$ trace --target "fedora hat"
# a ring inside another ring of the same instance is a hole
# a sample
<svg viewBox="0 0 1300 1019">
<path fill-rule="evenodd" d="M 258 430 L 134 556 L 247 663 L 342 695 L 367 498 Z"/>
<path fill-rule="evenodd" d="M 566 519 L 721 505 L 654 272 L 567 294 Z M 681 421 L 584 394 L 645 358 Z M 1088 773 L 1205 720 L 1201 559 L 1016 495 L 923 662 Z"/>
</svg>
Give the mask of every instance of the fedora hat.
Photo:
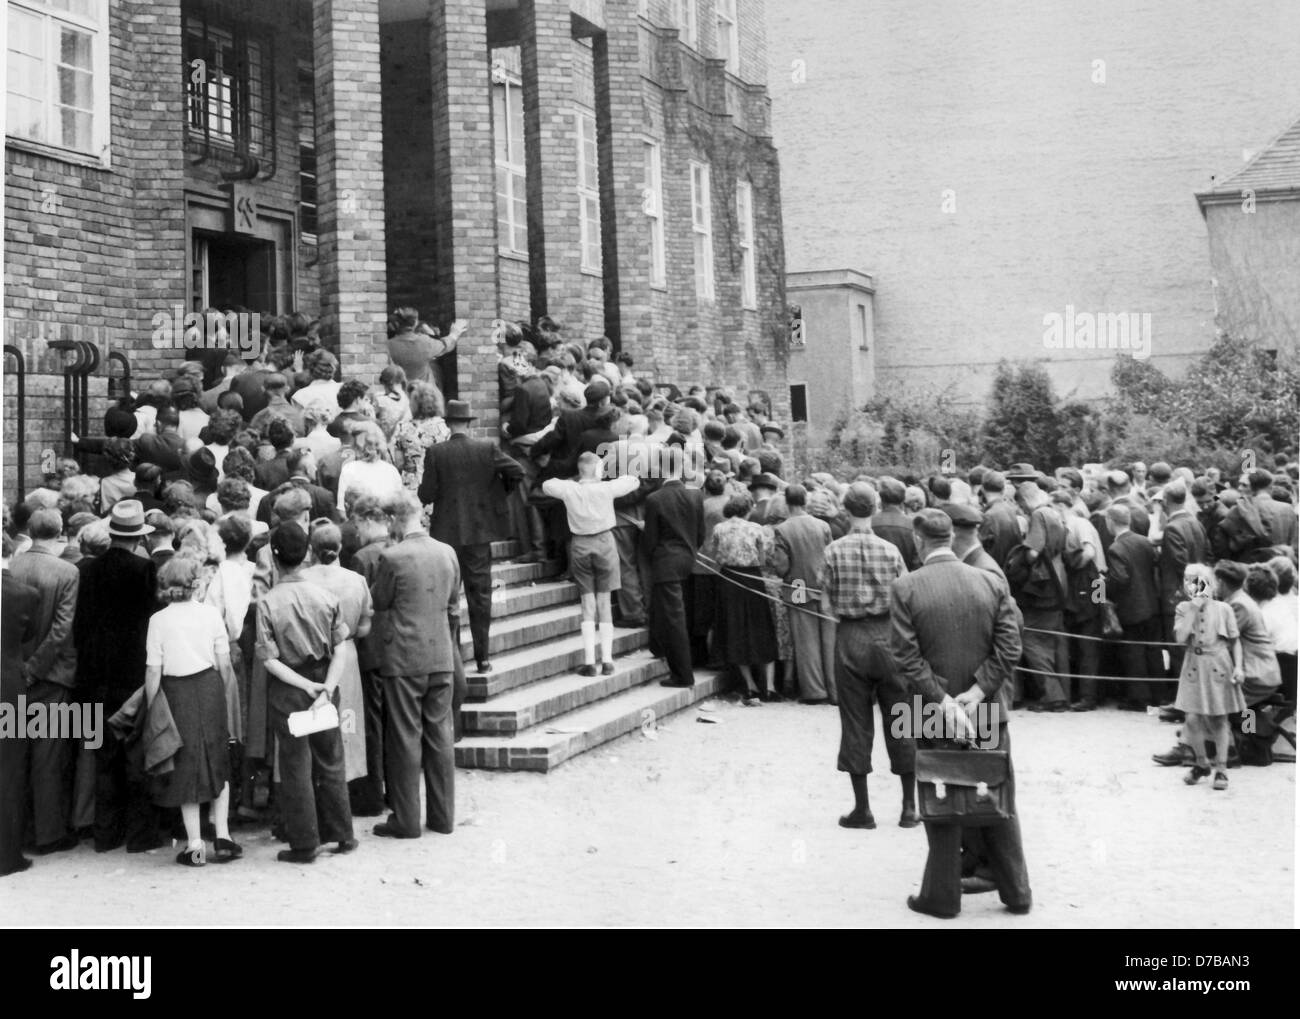
<svg viewBox="0 0 1300 1019">
<path fill-rule="evenodd" d="M 469 421 L 476 420 L 476 416 L 471 414 L 469 405 L 466 401 L 456 400 L 448 400 L 444 420 L 449 421 Z"/>
<path fill-rule="evenodd" d="M 111 536 L 122 537 L 134 537 L 147 535 L 154 531 L 154 527 L 145 523 L 143 505 L 139 500 L 127 499 L 116 502 L 111 508 L 108 531 Z"/>
</svg>

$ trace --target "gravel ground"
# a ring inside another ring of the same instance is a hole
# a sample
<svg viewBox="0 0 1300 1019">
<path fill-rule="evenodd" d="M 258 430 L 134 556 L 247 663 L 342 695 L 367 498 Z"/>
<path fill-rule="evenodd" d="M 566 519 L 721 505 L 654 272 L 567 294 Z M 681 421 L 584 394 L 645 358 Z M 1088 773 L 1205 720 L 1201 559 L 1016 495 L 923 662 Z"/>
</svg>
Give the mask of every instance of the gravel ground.
<svg viewBox="0 0 1300 1019">
<path fill-rule="evenodd" d="M 834 708 L 781 704 L 750 708 L 715 700 L 665 720 L 647 736 L 639 732 L 586 754 L 546 776 L 464 771 L 457 775 L 459 829 L 454 836 L 395 842 L 370 835 L 371 819 L 358 819 L 361 848 L 349 857 L 323 856 L 314 866 L 279 865 L 269 833 L 238 833 L 247 855 L 234 864 L 193 871 L 174 865 L 171 853 L 97 855 L 88 847 L 38 860 L 28 872 L 0 880 L 0 923 L 50 925 L 603 925 L 1131 928 L 1272 928 L 1294 926 L 1295 770 L 1291 764 L 1233 770 L 1228 792 L 1182 785 L 1182 769 L 1157 768 L 1148 756 L 1173 744 L 1173 727 L 1146 716 L 1104 710 L 1085 715 L 1017 715 L 1012 723 L 1019 809 L 1035 904 L 1032 915 L 1016 918 L 1003 911 L 995 894 L 969 897 L 961 918 L 945 922 L 912 914 L 904 900 L 919 885 L 926 845 L 923 830 L 896 828 L 900 794 L 880 744 L 870 785 L 878 830 L 844 831 L 835 822 L 851 803 L 847 781 L 834 770 L 839 721 Z"/>
</svg>

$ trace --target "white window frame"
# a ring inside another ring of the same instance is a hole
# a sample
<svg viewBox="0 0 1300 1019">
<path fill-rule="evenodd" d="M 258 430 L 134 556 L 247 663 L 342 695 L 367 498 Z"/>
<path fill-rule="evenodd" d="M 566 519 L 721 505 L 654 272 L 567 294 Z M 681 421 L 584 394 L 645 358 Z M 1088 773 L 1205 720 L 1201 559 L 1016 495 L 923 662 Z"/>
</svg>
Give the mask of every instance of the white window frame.
<svg viewBox="0 0 1300 1019">
<path fill-rule="evenodd" d="M 501 64 L 494 64 L 492 73 L 493 89 L 503 88 L 505 92 L 504 101 L 505 123 L 498 125 L 494 117 L 493 132 L 494 156 L 498 179 L 496 183 L 498 250 L 504 254 L 526 257 L 528 253 L 527 218 L 527 181 L 524 139 L 519 139 L 519 161 L 512 161 L 509 157 L 512 137 L 510 133 L 510 107 L 513 95 L 517 94 L 522 108 L 522 79 Z M 505 130 L 506 160 L 495 156 L 498 130 Z M 521 224 L 515 215 L 521 197 L 524 203 L 524 219 Z M 506 193 L 501 192 L 500 183 L 501 173 L 505 173 Z M 517 242 L 522 231 L 522 248 Z M 507 234 L 502 234 L 503 221 Z"/>
<path fill-rule="evenodd" d="M 694 49 L 699 47 L 699 0 L 673 0 L 673 18 L 675 26 L 679 29 L 681 39 Z"/>
<path fill-rule="evenodd" d="M 58 158 L 95 162 L 104 167 L 110 166 L 111 121 L 111 73 L 109 55 L 110 14 L 108 0 L 90 0 L 96 14 L 90 17 L 62 10 L 43 0 L 9 0 L 6 9 L 6 23 L 12 10 L 42 19 L 44 52 L 41 57 L 46 70 L 44 95 L 22 97 L 40 101 L 45 107 L 43 138 L 9 133 L 11 123 L 6 116 L 6 143 L 36 147 Z M 63 105 L 56 100 L 59 95 L 57 37 L 55 30 L 60 24 L 91 35 L 91 106 L 88 111 L 91 117 L 90 147 L 85 149 L 62 145 L 62 130 L 58 111 Z"/>
<path fill-rule="evenodd" d="M 726 60 L 726 70 L 733 74 L 740 74 L 740 51 L 738 5 L 739 0 L 715 0 L 716 35 L 718 55 Z"/>
<path fill-rule="evenodd" d="M 753 207 L 753 187 L 748 181 L 738 181 L 736 187 L 738 242 L 741 254 L 740 276 L 742 308 L 746 310 L 757 310 L 756 266 Z"/>
<path fill-rule="evenodd" d="M 586 271 L 598 273 L 602 271 L 601 221 L 599 185 L 599 151 L 596 118 L 593 112 L 579 107 L 574 109 L 579 208 L 581 268 Z"/>
<path fill-rule="evenodd" d="M 662 160 L 662 143 L 646 136 L 643 140 L 643 153 L 645 176 L 643 187 L 643 211 L 648 219 L 650 266 L 650 286 L 658 288 L 666 288 L 666 249 Z"/>
<path fill-rule="evenodd" d="M 690 165 L 691 205 L 696 291 L 697 299 L 712 303 L 716 297 L 714 265 L 711 190 L 711 170 L 709 164 L 691 160 Z"/>
</svg>

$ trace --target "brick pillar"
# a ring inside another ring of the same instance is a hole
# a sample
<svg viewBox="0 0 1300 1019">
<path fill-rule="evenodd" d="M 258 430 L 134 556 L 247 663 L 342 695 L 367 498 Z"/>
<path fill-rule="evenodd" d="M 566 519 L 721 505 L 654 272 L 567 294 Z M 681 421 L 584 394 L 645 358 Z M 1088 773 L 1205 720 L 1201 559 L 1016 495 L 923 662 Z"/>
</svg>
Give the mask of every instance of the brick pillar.
<svg viewBox="0 0 1300 1019">
<path fill-rule="evenodd" d="M 313 0 L 318 138 L 319 252 L 321 282 L 321 314 L 326 340 L 337 349 L 343 374 L 370 382 L 387 361 L 385 324 L 387 315 L 383 178 L 383 149 L 378 0 Z"/>
<path fill-rule="evenodd" d="M 573 294 L 580 280 L 581 264 L 576 131 L 573 113 L 573 47 L 569 0 L 520 0 L 519 16 L 525 128 L 531 310 L 534 319 L 548 313 L 564 323 L 566 291 Z"/>
<path fill-rule="evenodd" d="M 475 429 L 482 435 L 497 435 L 496 351 L 490 326 L 497 313 L 495 158 L 491 121 L 491 88 L 485 3 L 481 0 L 446 0 L 432 5 L 429 40 L 432 66 L 434 177 L 441 184 L 430 200 L 435 203 L 437 222 L 437 253 L 436 314 L 444 325 L 456 318 L 466 318 L 470 328 L 458 347 L 456 360 L 458 396 L 469 402 L 479 418 Z"/>
<path fill-rule="evenodd" d="M 636 0 L 605 0 L 607 31 L 595 39 L 596 106 L 599 134 L 605 313 L 605 330 L 620 349 L 628 349 L 639 363 L 651 363 L 648 339 L 652 330 L 650 237 L 648 220 L 644 212 L 644 125 L 643 91 L 639 55 L 639 25 Z"/>
</svg>

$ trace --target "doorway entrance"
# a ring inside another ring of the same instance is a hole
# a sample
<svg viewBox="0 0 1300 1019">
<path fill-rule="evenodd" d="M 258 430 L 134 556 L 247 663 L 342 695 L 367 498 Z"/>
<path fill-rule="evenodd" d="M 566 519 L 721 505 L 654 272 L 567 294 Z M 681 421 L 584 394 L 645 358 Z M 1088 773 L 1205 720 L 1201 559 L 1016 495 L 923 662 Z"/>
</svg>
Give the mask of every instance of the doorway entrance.
<svg viewBox="0 0 1300 1019">
<path fill-rule="evenodd" d="M 278 306 L 278 289 L 276 283 L 276 247 L 273 242 L 248 237 L 195 230 L 192 234 L 193 302 L 195 312 L 211 307 L 225 310 L 237 306 L 266 315 L 274 315 L 283 312 Z"/>
</svg>

